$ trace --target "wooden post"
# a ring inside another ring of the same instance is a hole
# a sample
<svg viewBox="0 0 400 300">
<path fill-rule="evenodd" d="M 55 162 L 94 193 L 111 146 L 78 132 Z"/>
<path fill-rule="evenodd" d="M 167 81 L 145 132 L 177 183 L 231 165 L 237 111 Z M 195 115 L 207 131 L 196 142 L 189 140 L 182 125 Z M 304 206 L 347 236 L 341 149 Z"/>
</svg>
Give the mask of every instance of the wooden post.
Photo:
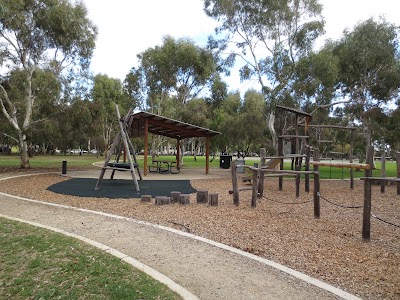
<svg viewBox="0 0 400 300">
<path fill-rule="evenodd" d="M 309 145 L 307 145 L 305 149 L 306 158 L 305 159 L 305 171 L 309 171 L 311 150 Z M 309 184 L 310 178 L 309 174 L 305 174 L 305 192 L 307 192 L 308 193 L 310 189 L 309 188 Z"/>
<path fill-rule="evenodd" d="M 280 137 L 278 139 L 278 156 L 283 157 L 283 139 L 284 138 Z M 279 178 L 279 191 L 282 191 L 283 189 L 283 178 L 281 175 Z M 284 161 L 282 157 L 280 164 L 280 170 L 283 170 L 283 165 Z"/>
<path fill-rule="evenodd" d="M 253 181 L 252 196 L 251 207 L 254 208 L 256 207 L 256 204 L 258 195 L 258 170 L 253 170 Z"/>
<path fill-rule="evenodd" d="M 203 203 L 208 203 L 208 191 L 206 190 L 198 190 L 197 193 L 197 199 L 196 199 L 198 204 Z"/>
<path fill-rule="evenodd" d="M 237 179 L 236 165 L 236 161 L 232 161 L 231 164 L 232 183 L 233 199 L 234 204 L 237 206 L 239 206 L 239 195 Z"/>
<path fill-rule="evenodd" d="M 126 126 L 125 122 L 121 121 L 121 118 L 118 106 L 116 103 L 116 112 L 118 120 L 120 130 L 123 143 L 124 146 L 127 151 L 128 151 L 129 147 L 128 142 L 128 138 L 124 127 Z M 135 189 L 136 191 L 140 191 L 140 188 L 136 178 L 134 166 L 132 160 L 132 158 L 129 151 L 128 153 L 128 160 L 130 168 L 130 172 L 133 180 L 134 182 Z"/>
<path fill-rule="evenodd" d="M 318 219 L 319 217 L 320 219 L 320 179 L 319 168 L 318 164 L 313 166 L 314 174 L 314 190 L 313 194 L 314 198 L 314 217 Z M 314 148 L 313 155 L 313 161 L 319 161 L 319 150 L 318 148 Z"/>
<path fill-rule="evenodd" d="M 180 203 L 181 199 L 181 192 L 177 191 L 171 191 L 170 194 L 170 202 L 173 203 Z"/>
<path fill-rule="evenodd" d="M 369 241 L 370 239 L 370 229 L 371 207 L 371 182 L 372 181 L 367 178 L 372 176 L 373 161 L 373 157 L 374 151 L 373 146 L 369 145 L 371 146 L 367 146 L 366 161 L 366 163 L 370 165 L 371 166 L 369 169 L 365 169 L 364 173 L 366 178 L 364 181 L 364 199 L 363 220 L 362 233 L 362 237 L 364 241 Z"/>
<path fill-rule="evenodd" d="M 262 170 L 260 170 L 258 186 L 258 195 L 260 199 L 263 195 L 264 187 L 264 173 L 266 173 Z M 265 166 L 266 156 L 266 149 L 264 148 L 260 148 L 260 161 L 261 167 Z"/>
<path fill-rule="evenodd" d="M 145 118 L 144 127 L 144 176 L 147 176 L 148 166 L 148 130 L 148 118 Z"/>
<path fill-rule="evenodd" d="M 210 144 L 210 139 L 208 136 L 206 139 L 206 170 L 205 174 L 208 175 L 209 173 L 209 156 L 210 150 L 209 152 Z"/>
<path fill-rule="evenodd" d="M 353 163 L 353 154 L 354 136 L 354 130 L 351 130 L 350 150 L 349 157 L 349 162 L 352 163 Z M 354 169 L 352 168 L 350 168 L 350 188 L 353 189 L 354 189 Z"/>
<path fill-rule="evenodd" d="M 381 149 L 382 147 L 381 154 L 381 172 L 382 178 L 385 178 L 386 176 L 386 171 L 385 158 L 386 154 L 385 147 L 386 149 L 385 141 L 382 137 L 381 142 Z M 380 185 L 381 183 L 381 193 L 383 193 L 385 192 L 385 188 L 386 182 L 385 180 L 381 180 Z"/>
<path fill-rule="evenodd" d="M 400 152 L 397 152 L 396 155 L 397 172 L 397 178 L 400 178 Z M 397 182 L 397 195 L 400 195 L 400 182 Z"/>
<path fill-rule="evenodd" d="M 212 206 L 218 206 L 218 193 L 210 193 L 209 196 L 209 205 Z"/>
<path fill-rule="evenodd" d="M 177 170 L 180 170 L 180 141 L 181 140 L 177 139 L 177 149 L 176 162 Z"/>
</svg>

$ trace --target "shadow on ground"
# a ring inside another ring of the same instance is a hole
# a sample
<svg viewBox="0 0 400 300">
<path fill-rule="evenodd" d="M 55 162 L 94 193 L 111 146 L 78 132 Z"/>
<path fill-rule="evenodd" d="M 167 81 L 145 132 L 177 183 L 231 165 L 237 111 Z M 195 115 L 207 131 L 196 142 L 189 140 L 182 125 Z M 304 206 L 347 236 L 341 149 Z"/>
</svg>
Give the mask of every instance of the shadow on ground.
<svg viewBox="0 0 400 300">
<path fill-rule="evenodd" d="M 133 180 L 113 179 L 103 179 L 99 190 L 95 190 L 97 179 L 91 178 L 73 178 L 68 180 L 58 183 L 48 187 L 48 190 L 56 193 L 84 197 L 107 198 L 139 198 L 143 195 L 160 196 L 169 196 L 171 191 L 178 191 L 184 194 L 190 194 L 196 192 L 196 191 L 191 185 L 189 180 L 145 180 L 139 181 L 140 191 L 138 192 L 134 190 Z"/>
</svg>

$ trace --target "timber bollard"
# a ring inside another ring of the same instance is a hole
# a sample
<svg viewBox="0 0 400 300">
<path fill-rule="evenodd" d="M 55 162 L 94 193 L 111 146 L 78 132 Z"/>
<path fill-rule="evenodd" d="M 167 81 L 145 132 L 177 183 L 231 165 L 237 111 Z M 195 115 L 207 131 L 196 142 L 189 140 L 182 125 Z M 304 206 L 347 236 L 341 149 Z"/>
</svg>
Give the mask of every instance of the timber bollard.
<svg viewBox="0 0 400 300">
<path fill-rule="evenodd" d="M 62 173 L 64 176 L 67 172 L 67 161 L 62 161 Z"/>
</svg>

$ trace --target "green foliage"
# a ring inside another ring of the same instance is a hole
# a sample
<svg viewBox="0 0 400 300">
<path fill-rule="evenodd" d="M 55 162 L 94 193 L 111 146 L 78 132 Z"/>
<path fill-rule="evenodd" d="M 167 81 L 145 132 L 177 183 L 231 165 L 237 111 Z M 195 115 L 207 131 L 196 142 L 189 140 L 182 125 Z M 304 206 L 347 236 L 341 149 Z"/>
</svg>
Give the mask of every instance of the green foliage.
<svg viewBox="0 0 400 300">
<path fill-rule="evenodd" d="M 383 19 L 376 23 L 372 18 L 357 25 L 352 32 L 345 31 L 344 36 L 334 49 L 334 53 L 339 57 L 340 67 L 339 85 L 344 95 L 350 96 L 352 106 L 362 106 L 364 111 L 374 106 L 384 103 L 398 95 L 398 90 L 400 86 L 400 74 L 398 28 L 395 25 L 388 23 Z"/>
<path fill-rule="evenodd" d="M 99 74 L 94 77 L 94 83 L 91 94 L 92 94 L 93 104 L 92 106 L 93 110 L 93 122 L 98 126 L 93 126 L 93 133 L 97 133 L 102 136 L 104 149 L 107 149 L 111 142 L 113 132 L 119 131 L 116 114 L 115 105 L 118 104 L 120 109 L 121 117 L 128 112 L 130 108 L 135 103 L 131 103 L 131 99 L 124 93 L 121 81 L 118 79 L 111 78 L 106 75 Z"/>
<path fill-rule="evenodd" d="M 30 166 L 27 154 L 27 135 L 38 118 L 45 118 L 49 113 L 50 103 L 54 103 L 60 91 L 60 81 L 54 79 L 64 71 L 70 75 L 74 69 L 87 68 L 94 48 L 97 29 L 86 16 L 87 12 L 85 6 L 80 2 L 73 3 L 65 0 L 24 0 L 12 1 L 0 0 L 0 60 L 1 66 L 6 73 L 0 83 L 0 107 L 4 116 L 12 126 L 17 135 L 21 152 L 21 167 L 26 168 Z"/>
<path fill-rule="evenodd" d="M 291 85 L 297 62 L 311 51 L 314 40 L 323 33 L 323 27 L 324 23 L 321 16 L 322 6 L 315 0 L 303 0 L 299 1 L 289 0 L 270 1 L 246 0 L 237 1 L 225 0 L 205 0 L 204 9 L 207 15 L 220 22 L 220 26 L 216 30 L 217 34 L 224 35 L 219 41 L 209 37 L 209 47 L 228 54 L 222 63 L 222 67 L 231 67 L 238 57 L 245 63 L 240 71 L 241 80 L 257 79 L 266 98 L 270 101 L 276 101 Z M 237 48 L 228 47 L 233 43 Z"/>
<path fill-rule="evenodd" d="M 166 36 L 163 41 L 163 45 L 150 48 L 138 55 L 139 63 L 139 68 L 132 68 L 124 83 L 125 87 L 130 93 L 134 93 L 136 97 L 140 97 L 140 101 L 145 102 L 147 107 L 150 107 L 151 111 L 161 114 L 162 108 L 162 102 L 173 95 L 182 103 L 194 98 L 209 84 L 216 69 L 213 56 L 210 52 L 195 45 L 191 40 L 185 39 L 180 39 L 176 40 L 170 36 Z"/>
</svg>

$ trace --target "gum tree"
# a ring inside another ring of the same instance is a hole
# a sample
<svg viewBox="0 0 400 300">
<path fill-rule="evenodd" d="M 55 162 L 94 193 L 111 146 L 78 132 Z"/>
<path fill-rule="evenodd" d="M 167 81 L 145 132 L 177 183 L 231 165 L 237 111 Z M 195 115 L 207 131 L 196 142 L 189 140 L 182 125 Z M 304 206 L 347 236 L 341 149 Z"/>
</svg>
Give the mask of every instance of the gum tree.
<svg viewBox="0 0 400 300">
<path fill-rule="evenodd" d="M 65 0 L 0 0 L 0 59 L 2 74 L 0 85 L 0 109 L 17 134 L 21 155 L 21 168 L 30 168 L 27 150 L 27 135 L 32 125 L 34 112 L 36 107 L 37 93 L 42 87 L 33 85 L 33 78 L 39 69 L 51 71 L 55 77 L 59 77 L 67 69 L 77 71 L 88 67 L 95 44 L 97 29 L 87 17 L 87 11 L 82 1 L 72 2 Z M 4 82 L 11 82 L 9 79 L 12 73 L 18 73 L 21 78 L 17 85 L 20 93 L 9 93 L 10 87 L 5 86 Z"/>
<path fill-rule="evenodd" d="M 274 116 L 273 108 L 277 102 L 292 96 L 294 78 L 297 64 L 300 59 L 308 55 L 316 38 L 323 34 L 324 22 L 321 15 L 322 7 L 317 0 L 281 0 L 271 1 L 249 0 L 204 0 L 204 9 L 207 15 L 220 22 L 220 26 L 216 30 L 217 38 L 209 38 L 209 46 L 225 55 L 222 65 L 229 68 L 237 61 L 241 60 L 240 76 L 241 80 L 256 80 L 259 84 L 267 105 L 267 109 L 271 111 L 269 125 L 271 133 L 274 134 L 273 123 Z"/>
<path fill-rule="evenodd" d="M 373 109 L 381 107 L 391 101 L 398 98 L 400 85 L 400 59 L 399 28 L 393 24 L 389 23 L 382 19 L 377 22 L 372 19 L 369 19 L 356 25 L 352 31 L 345 31 L 341 40 L 337 42 L 333 52 L 339 59 L 339 71 L 337 88 L 341 91 L 342 97 L 348 99 L 345 108 L 345 112 L 349 114 L 356 120 L 363 124 L 365 131 L 367 144 L 371 144 L 372 128 L 374 127 L 368 112 Z"/>
</svg>

